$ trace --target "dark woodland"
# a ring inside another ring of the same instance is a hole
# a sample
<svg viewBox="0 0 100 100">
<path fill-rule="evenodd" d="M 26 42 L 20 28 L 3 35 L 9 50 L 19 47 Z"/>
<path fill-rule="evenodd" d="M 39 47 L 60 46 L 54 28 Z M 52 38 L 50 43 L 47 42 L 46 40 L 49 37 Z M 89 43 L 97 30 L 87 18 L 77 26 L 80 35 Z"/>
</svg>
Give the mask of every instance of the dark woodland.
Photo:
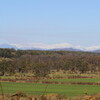
<svg viewBox="0 0 100 100">
<path fill-rule="evenodd" d="M 100 72 L 100 53 L 84 52 L 65 51 L 48 51 L 30 50 L 24 50 L 6 49 L 0 49 L 0 74 L 1 76 L 8 75 L 14 75 L 16 73 L 23 73 L 21 74 L 30 73 L 34 73 L 34 75 L 38 77 L 42 76 L 43 77 L 47 77 L 48 75 L 49 74 L 56 71 L 56 72 L 61 70 L 65 72 L 72 73 L 81 73 L 79 74 L 88 73 L 95 73 Z"/>
</svg>

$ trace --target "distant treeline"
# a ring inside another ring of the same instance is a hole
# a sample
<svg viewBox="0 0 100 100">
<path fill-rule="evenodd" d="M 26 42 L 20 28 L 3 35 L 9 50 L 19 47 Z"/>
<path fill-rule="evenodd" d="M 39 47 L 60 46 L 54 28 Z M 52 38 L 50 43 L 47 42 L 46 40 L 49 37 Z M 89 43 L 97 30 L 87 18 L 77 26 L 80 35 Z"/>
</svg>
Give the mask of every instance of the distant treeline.
<svg viewBox="0 0 100 100">
<path fill-rule="evenodd" d="M 100 72 L 100 53 L 83 52 L 65 51 L 48 51 L 30 50 L 24 50 L 6 49 L 0 49 L 0 75 L 5 75 L 7 74 L 12 75 L 16 73 L 33 73 L 37 76 L 43 76 L 43 77 L 47 76 L 54 71 L 58 71 L 62 70 L 66 72 L 67 70 L 67 72 L 84 73 L 89 73 Z"/>
</svg>

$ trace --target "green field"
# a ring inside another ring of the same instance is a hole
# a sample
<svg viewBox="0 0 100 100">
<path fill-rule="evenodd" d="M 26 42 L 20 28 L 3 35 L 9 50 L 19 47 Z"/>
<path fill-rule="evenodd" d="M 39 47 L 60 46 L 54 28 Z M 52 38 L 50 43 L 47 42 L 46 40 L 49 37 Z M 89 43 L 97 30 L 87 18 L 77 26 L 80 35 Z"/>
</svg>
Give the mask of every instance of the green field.
<svg viewBox="0 0 100 100">
<path fill-rule="evenodd" d="M 43 81 L 48 81 L 61 82 L 100 82 L 100 78 L 77 78 L 75 79 L 46 79 Z"/>
<path fill-rule="evenodd" d="M 30 94 L 35 95 L 39 95 L 44 93 L 46 87 L 47 85 L 47 88 L 46 93 L 49 94 L 53 93 L 58 94 L 62 94 L 68 96 L 68 97 L 73 96 L 79 96 L 84 95 L 84 93 L 86 90 L 88 94 L 91 94 L 100 93 L 100 86 L 92 85 L 71 85 L 55 84 L 47 84 L 49 85 L 45 84 L 41 84 L 25 83 L 20 83 L 6 82 L 2 82 L 3 92 L 6 93 L 15 93 L 19 91 Z M 1 89 L 0 91 L 1 93 Z"/>
</svg>

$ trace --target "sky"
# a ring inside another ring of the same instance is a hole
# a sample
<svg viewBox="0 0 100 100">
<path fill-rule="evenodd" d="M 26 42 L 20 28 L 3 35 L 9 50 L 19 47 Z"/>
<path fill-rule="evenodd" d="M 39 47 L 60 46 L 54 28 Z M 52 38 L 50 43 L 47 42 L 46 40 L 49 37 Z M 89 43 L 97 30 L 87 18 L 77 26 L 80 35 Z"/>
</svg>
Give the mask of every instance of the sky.
<svg viewBox="0 0 100 100">
<path fill-rule="evenodd" d="M 45 48 L 49 46 L 58 47 L 64 47 L 69 46 L 69 47 L 73 46 L 77 48 L 83 48 L 81 47 L 92 48 L 100 48 L 100 0 L 0 0 L 0 44 L 5 43 L 10 44 L 14 44 L 17 46 L 35 46 L 39 47 L 39 46 L 43 47 L 44 46 Z"/>
</svg>

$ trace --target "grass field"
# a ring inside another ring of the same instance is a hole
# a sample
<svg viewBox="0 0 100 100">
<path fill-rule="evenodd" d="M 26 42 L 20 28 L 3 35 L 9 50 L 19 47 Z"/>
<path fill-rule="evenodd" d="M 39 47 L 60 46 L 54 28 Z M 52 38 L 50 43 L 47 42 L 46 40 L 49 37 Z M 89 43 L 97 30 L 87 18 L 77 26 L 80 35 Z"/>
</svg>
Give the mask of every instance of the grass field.
<svg viewBox="0 0 100 100">
<path fill-rule="evenodd" d="M 100 86 L 92 85 L 71 85 L 55 84 L 47 84 L 49 85 L 45 84 L 41 84 L 25 83 L 21 83 L 5 82 L 1 82 L 3 87 L 3 92 L 6 93 L 15 93 L 19 91 L 30 94 L 35 95 L 39 95 L 44 93 L 46 86 L 47 88 L 46 93 L 48 94 L 53 93 L 57 94 L 61 94 L 65 95 L 69 97 L 74 96 L 79 96 L 84 95 L 84 92 L 88 92 L 86 93 L 91 94 L 100 93 Z M 0 91 L 1 93 L 1 89 Z"/>
<path fill-rule="evenodd" d="M 100 78 L 77 78 L 75 79 L 46 79 L 43 81 L 49 81 L 62 82 L 100 82 Z"/>
</svg>

